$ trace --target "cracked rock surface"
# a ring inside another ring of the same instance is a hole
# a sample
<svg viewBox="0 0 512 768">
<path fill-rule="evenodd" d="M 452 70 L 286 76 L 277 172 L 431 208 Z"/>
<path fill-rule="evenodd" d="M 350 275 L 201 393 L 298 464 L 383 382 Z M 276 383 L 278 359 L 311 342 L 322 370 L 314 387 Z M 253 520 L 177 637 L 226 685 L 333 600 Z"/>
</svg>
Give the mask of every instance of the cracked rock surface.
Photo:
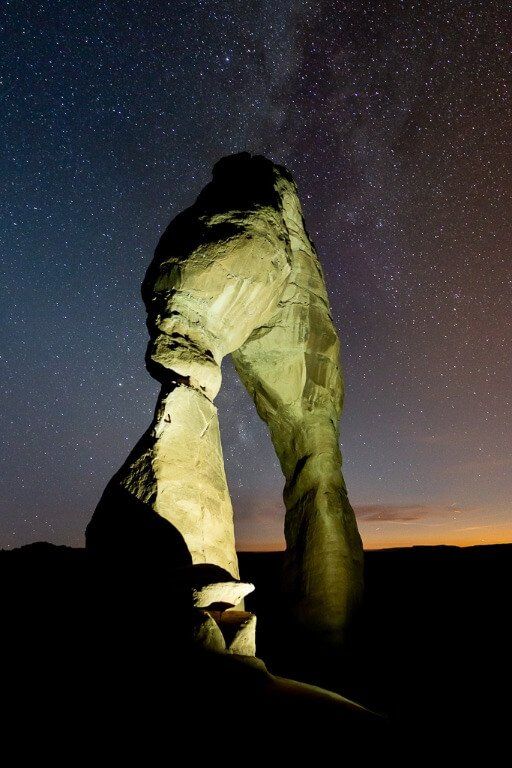
<svg viewBox="0 0 512 768">
<path fill-rule="evenodd" d="M 285 477 L 285 532 L 287 548 L 284 582 L 287 605 L 294 619 L 308 629 L 338 638 L 359 596 L 362 582 L 362 546 L 341 471 L 338 425 L 343 399 L 339 341 L 331 316 L 322 270 L 305 227 L 296 187 L 288 171 L 264 158 L 243 153 L 225 158 L 214 166 L 213 178 L 190 208 L 177 216 L 163 233 L 142 286 L 150 338 L 146 358 L 148 371 L 163 385 L 152 424 L 108 486 L 87 529 L 87 546 L 93 550 L 114 545 L 116 527 L 123 527 L 123 509 L 130 509 L 135 532 L 139 520 L 156 515 L 173 527 L 183 566 L 188 555 L 192 564 L 213 563 L 238 578 L 232 510 L 224 468 L 215 397 L 221 385 L 221 361 L 230 353 L 237 371 L 267 426 Z"/>
</svg>

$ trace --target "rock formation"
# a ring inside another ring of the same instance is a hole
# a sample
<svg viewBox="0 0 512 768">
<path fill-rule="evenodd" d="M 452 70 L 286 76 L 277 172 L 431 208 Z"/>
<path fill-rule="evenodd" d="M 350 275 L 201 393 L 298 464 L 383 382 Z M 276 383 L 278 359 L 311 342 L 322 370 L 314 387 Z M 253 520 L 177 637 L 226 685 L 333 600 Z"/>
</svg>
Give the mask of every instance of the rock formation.
<svg viewBox="0 0 512 768">
<path fill-rule="evenodd" d="M 362 547 L 342 474 L 338 432 L 343 396 L 338 337 L 332 321 L 321 267 L 306 231 L 296 187 L 288 171 L 264 158 L 245 153 L 224 158 L 214 166 L 213 178 L 192 206 L 174 219 L 161 238 L 142 286 L 150 338 L 146 359 L 148 370 L 162 385 L 153 422 L 106 489 L 87 530 L 87 547 L 96 552 L 150 545 L 152 535 L 159 536 L 155 516 L 168 522 L 174 535 L 174 565 L 214 564 L 238 578 L 231 503 L 225 475 L 215 399 L 221 384 L 221 361 L 229 354 L 262 419 L 266 422 L 284 474 L 286 558 L 284 584 L 287 606 L 299 624 L 326 637 L 338 638 L 362 589 Z M 250 645 L 252 628 L 243 623 L 245 641 Z M 215 628 L 203 629 L 214 638 Z"/>
</svg>

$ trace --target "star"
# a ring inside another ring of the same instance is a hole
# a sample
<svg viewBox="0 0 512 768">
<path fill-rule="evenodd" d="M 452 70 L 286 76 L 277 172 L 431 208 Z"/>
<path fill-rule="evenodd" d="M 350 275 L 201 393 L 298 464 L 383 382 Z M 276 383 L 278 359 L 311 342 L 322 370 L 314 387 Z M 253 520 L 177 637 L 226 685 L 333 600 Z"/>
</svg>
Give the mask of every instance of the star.
<svg viewBox="0 0 512 768">
<path fill-rule="evenodd" d="M 413 3 L 284 1 L 278 15 L 269 0 L 244 4 L 159 0 L 119 4 L 106 0 L 92 6 L 43 0 L 36 4 L 4 2 L 0 15 L 3 63 L 0 87 L 0 245 L 3 257 L 1 346 L 2 444 L 0 546 L 10 547 L 41 538 L 77 546 L 102 490 L 150 422 L 158 388 L 143 366 L 147 335 L 140 286 L 158 239 L 172 217 L 191 204 L 210 177 L 212 164 L 223 155 L 244 150 L 263 153 L 289 168 L 297 183 L 307 225 L 324 271 L 334 321 L 341 335 L 346 394 L 341 430 L 345 477 L 366 546 L 420 543 L 468 543 L 486 541 L 510 540 L 511 342 L 510 308 L 511 275 L 510 56 L 511 17 L 504 3 L 417 2 Z M 228 477 L 246 546 L 282 546 L 282 477 L 268 436 L 228 359 L 217 401 Z M 365 512 L 369 506 L 382 512 L 380 521 Z M 404 521 L 403 508 L 414 510 Z"/>
</svg>

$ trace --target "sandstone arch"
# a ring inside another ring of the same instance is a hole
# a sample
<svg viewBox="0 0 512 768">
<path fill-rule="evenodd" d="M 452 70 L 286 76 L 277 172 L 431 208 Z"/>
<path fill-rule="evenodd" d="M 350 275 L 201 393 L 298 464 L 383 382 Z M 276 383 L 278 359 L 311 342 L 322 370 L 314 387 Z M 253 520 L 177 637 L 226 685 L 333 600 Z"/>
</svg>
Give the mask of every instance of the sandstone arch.
<svg viewBox="0 0 512 768">
<path fill-rule="evenodd" d="M 287 545 L 284 585 L 288 604 L 299 624 L 324 634 L 340 634 L 362 587 L 362 546 L 342 475 L 338 431 L 343 398 L 338 336 L 332 322 L 321 265 L 306 231 L 296 187 L 288 171 L 264 158 L 245 153 L 224 158 L 214 168 L 212 182 L 205 187 L 194 204 L 174 219 L 161 238 L 142 286 L 150 338 L 146 358 L 148 370 L 162 385 L 153 422 L 108 487 L 87 529 L 87 547 L 102 550 L 119 494 L 128 495 L 172 524 L 184 540 L 193 563 L 212 563 L 238 577 L 231 502 L 225 476 L 215 398 L 221 384 L 221 361 L 229 353 L 262 418 L 266 422 L 285 477 L 285 534 Z M 115 519 L 122 522 L 122 508 Z"/>
</svg>

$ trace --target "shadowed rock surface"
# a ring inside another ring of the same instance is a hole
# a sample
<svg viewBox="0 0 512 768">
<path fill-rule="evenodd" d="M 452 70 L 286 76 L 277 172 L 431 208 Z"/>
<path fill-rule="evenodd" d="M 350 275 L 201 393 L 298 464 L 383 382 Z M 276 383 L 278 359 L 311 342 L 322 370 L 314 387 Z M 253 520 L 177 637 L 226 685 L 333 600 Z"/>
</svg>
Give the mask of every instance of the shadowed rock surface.
<svg viewBox="0 0 512 768">
<path fill-rule="evenodd" d="M 333 750 L 342 727 L 347 750 L 354 746 L 360 754 L 361 733 L 385 741 L 385 721 L 336 692 L 273 675 L 259 659 L 219 652 L 219 645 L 238 643 L 237 655 L 251 647 L 250 626 L 240 638 L 239 625 L 252 615 L 228 612 L 224 636 L 220 637 L 217 621 L 211 628 L 211 653 L 194 647 L 188 605 L 177 600 L 169 585 L 136 579 L 124 580 L 122 571 L 107 570 L 84 551 L 41 544 L 10 552 L 0 552 L 0 579 L 11 587 L 3 604 L 4 636 L 4 658 L 9 660 L 2 673 L 2 720 L 5 734 L 19 744 L 31 734 L 23 754 L 47 755 L 48 747 L 53 758 L 79 751 L 82 757 L 111 756 L 114 760 L 140 758 L 151 765 L 161 751 L 170 758 L 185 749 L 193 754 L 207 755 L 225 748 L 248 748 L 252 757 L 285 752 L 288 757 L 303 755 L 309 744 L 317 755 Z M 310 734 L 305 744 L 297 740 L 296 730 Z M 327 730 L 317 745 L 314 733 Z"/>
<path fill-rule="evenodd" d="M 296 187 L 288 171 L 264 158 L 243 153 L 222 159 L 213 169 L 213 178 L 191 207 L 176 217 L 162 236 L 142 286 L 150 338 L 146 358 L 148 371 L 163 384 L 152 424 L 108 486 L 87 529 L 87 548 L 108 558 L 130 549 L 123 518 L 137 541 L 135 522 L 146 511 L 152 523 L 142 527 L 156 532 L 153 517 L 155 513 L 175 528 L 175 558 L 169 558 L 169 565 L 185 566 L 189 552 L 192 564 L 211 563 L 238 577 L 231 502 L 226 482 L 216 407 L 212 404 L 221 384 L 221 359 L 231 353 L 236 370 L 253 399 L 260 417 L 266 422 L 285 477 L 284 499 L 287 551 L 282 571 L 286 607 L 297 624 L 338 643 L 362 590 L 362 546 L 342 475 L 338 428 L 343 401 L 339 340 L 331 317 L 322 268 L 306 231 Z"/>
<path fill-rule="evenodd" d="M 308 635 L 302 640 L 284 624 L 274 583 L 282 564 L 283 553 L 240 553 L 241 577 L 257 587 L 246 599 L 249 609 L 258 611 L 259 653 L 275 678 L 270 679 L 257 661 L 248 664 L 232 656 L 190 653 L 189 638 L 183 636 L 183 608 L 170 602 L 166 592 L 99 572 L 83 550 L 40 544 L 0 553 L 3 645 L 2 692 L 4 740 L 26 751 L 31 743 L 40 755 L 45 748 L 55 755 L 71 740 L 74 751 L 104 755 L 107 748 L 116 756 L 130 754 L 142 742 L 146 762 L 158 746 L 168 751 L 177 742 L 206 753 L 225 754 L 236 743 L 250 754 L 272 758 L 281 747 L 288 756 L 353 754 L 361 761 L 368 750 L 381 759 L 391 740 L 393 764 L 419 765 L 429 752 L 442 765 L 452 749 L 455 762 L 483 745 L 488 765 L 493 765 L 493 750 L 508 745 L 510 713 L 510 577 L 512 570 L 512 545 L 467 548 L 428 547 L 365 553 L 365 596 L 353 640 L 342 657 L 327 659 Z M 290 677 L 321 685 L 387 716 L 390 728 L 347 703 L 320 701 L 284 678 Z"/>
</svg>

